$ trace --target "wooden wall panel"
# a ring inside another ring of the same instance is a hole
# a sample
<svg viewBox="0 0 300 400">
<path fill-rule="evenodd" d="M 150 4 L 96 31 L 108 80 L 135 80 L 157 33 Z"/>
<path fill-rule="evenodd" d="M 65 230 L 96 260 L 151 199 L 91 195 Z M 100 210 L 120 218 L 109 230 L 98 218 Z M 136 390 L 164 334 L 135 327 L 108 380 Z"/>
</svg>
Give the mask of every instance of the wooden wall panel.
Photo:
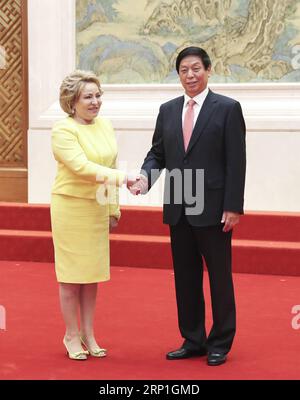
<svg viewBox="0 0 300 400">
<path fill-rule="evenodd" d="M 27 0 L 0 0 L 0 118 L 0 201 L 27 201 L 27 141 L 28 119 L 28 76 L 27 59 Z"/>
</svg>

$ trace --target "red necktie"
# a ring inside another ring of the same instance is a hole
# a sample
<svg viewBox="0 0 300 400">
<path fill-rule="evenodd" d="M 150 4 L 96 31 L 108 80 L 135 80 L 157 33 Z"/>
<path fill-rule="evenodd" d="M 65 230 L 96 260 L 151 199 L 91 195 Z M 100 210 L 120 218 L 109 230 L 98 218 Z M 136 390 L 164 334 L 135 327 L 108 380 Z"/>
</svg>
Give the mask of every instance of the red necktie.
<svg viewBox="0 0 300 400">
<path fill-rule="evenodd" d="M 194 119 L 194 108 L 193 108 L 196 103 L 193 99 L 190 99 L 187 104 L 189 105 L 185 114 L 183 126 L 183 133 L 184 145 L 186 151 L 193 131 Z"/>
</svg>

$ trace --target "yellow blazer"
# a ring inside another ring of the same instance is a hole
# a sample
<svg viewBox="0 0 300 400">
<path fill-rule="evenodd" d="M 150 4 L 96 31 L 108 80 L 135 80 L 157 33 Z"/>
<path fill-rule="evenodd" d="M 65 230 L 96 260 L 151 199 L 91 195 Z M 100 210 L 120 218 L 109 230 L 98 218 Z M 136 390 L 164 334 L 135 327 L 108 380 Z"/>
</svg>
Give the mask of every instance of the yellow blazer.
<svg viewBox="0 0 300 400">
<path fill-rule="evenodd" d="M 60 194 L 89 199 L 96 199 L 96 192 L 109 193 L 109 214 L 120 218 L 120 213 L 117 186 L 121 186 L 125 179 L 125 173 L 116 169 L 117 146 L 113 128 L 109 120 L 100 117 L 96 118 L 93 124 L 85 125 L 78 123 L 72 117 L 68 117 L 55 123 L 52 130 L 52 148 L 54 156 L 57 162 L 57 172 L 54 184 L 52 190 L 52 194 Z"/>
</svg>

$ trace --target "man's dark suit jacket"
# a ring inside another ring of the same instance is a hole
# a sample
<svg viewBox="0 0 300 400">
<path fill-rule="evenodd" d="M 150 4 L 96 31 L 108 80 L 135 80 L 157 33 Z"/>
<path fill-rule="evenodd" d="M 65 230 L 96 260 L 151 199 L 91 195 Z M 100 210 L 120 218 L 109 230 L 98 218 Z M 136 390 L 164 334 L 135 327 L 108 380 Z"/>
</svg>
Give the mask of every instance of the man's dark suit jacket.
<svg viewBox="0 0 300 400">
<path fill-rule="evenodd" d="M 190 215 L 186 217 L 192 226 L 210 226 L 220 224 L 223 211 L 229 211 L 243 213 L 246 159 L 245 150 L 245 124 L 240 104 L 233 99 L 214 93 L 210 89 L 196 122 L 190 142 L 186 152 L 184 148 L 182 126 L 182 112 L 184 101 L 184 95 L 161 105 L 153 137 L 152 146 L 145 159 L 142 168 L 143 173 L 148 176 L 149 188 L 159 176 L 151 177 L 151 170 L 161 170 L 165 168 L 169 171 L 179 169 L 183 174 L 186 169 L 193 170 L 192 193 L 196 194 L 195 183 L 195 169 L 204 169 L 204 209 L 200 215 Z M 179 201 L 174 201 L 174 185 L 170 184 L 170 194 L 164 196 L 171 199 L 169 204 L 164 203 L 163 212 L 163 222 L 174 226 L 179 220 L 182 213 L 182 208 L 187 204 L 175 204 Z"/>
</svg>

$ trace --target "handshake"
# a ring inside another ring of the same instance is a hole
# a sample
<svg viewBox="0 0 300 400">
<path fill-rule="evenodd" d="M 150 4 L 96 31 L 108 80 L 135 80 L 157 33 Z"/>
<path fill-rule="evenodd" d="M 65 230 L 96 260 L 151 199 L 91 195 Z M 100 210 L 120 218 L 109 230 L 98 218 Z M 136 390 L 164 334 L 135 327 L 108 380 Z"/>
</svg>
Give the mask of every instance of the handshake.
<svg viewBox="0 0 300 400">
<path fill-rule="evenodd" d="M 147 193 L 148 189 L 148 181 L 147 177 L 141 174 L 140 174 L 136 176 L 128 175 L 127 177 L 126 184 L 128 189 L 132 195 L 136 195 L 143 194 Z"/>
</svg>

